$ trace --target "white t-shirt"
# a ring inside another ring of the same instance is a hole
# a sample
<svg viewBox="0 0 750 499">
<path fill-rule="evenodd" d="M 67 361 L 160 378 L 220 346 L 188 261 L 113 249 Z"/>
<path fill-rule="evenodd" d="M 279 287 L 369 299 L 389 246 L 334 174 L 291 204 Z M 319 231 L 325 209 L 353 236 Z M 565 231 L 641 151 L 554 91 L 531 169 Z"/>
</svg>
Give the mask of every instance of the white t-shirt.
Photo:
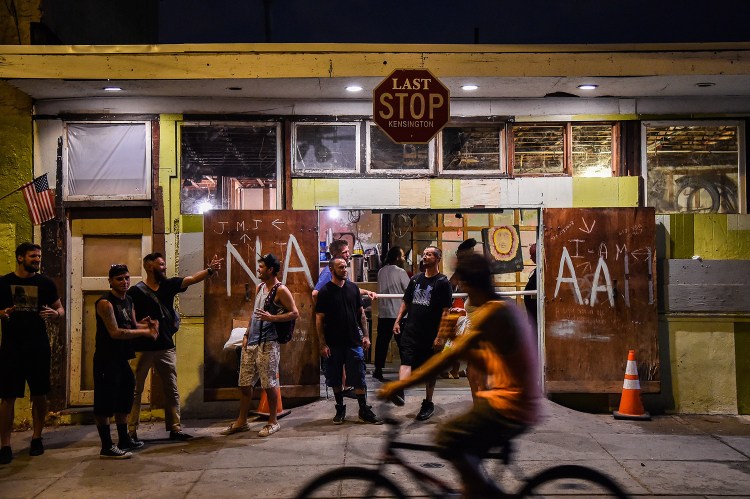
<svg viewBox="0 0 750 499">
<path fill-rule="evenodd" d="M 379 270 L 378 275 L 378 294 L 403 294 L 409 283 L 409 277 L 405 270 L 395 265 L 386 265 Z M 396 318 L 402 301 L 401 299 L 384 298 L 378 300 L 378 317 L 387 318 Z"/>
</svg>

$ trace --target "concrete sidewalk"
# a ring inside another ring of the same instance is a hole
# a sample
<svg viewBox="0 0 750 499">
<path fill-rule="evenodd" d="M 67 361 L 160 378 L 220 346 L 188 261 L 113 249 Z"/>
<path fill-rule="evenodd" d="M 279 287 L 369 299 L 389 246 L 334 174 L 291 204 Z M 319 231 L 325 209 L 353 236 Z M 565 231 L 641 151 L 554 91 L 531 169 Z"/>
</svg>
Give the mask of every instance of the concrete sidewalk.
<svg viewBox="0 0 750 499">
<path fill-rule="evenodd" d="M 281 420 L 282 431 L 268 438 L 256 437 L 264 422 L 251 423 L 251 431 L 226 437 L 218 435 L 235 414 L 227 414 L 227 419 L 185 421 L 185 430 L 199 437 L 189 443 L 168 442 L 162 423 L 147 423 L 138 433 L 148 444 L 130 460 L 116 461 L 98 459 L 99 441 L 94 425 L 51 428 L 44 432 L 45 455 L 32 458 L 28 456 L 30 431 L 13 433 L 14 461 L 0 468 L 0 497 L 176 497 L 229 497 L 274 498 L 293 497 L 301 485 L 322 472 L 344 465 L 372 465 L 380 452 L 386 427 L 357 423 L 356 401 L 347 399 L 348 417 L 345 425 L 333 426 L 334 403 L 331 398 L 293 409 L 291 414 Z M 585 464 L 607 473 L 634 496 L 712 497 L 750 497 L 750 419 L 746 416 L 660 416 L 649 422 L 615 421 L 612 416 L 580 413 L 546 401 L 546 422 L 517 439 L 517 467 L 526 474 L 561 463 Z M 471 403 L 465 379 L 439 381 L 435 397 L 436 413 L 427 423 L 413 421 L 424 393 L 422 388 L 408 391 L 406 407 L 390 409 L 391 415 L 406 421 L 402 439 L 428 443 L 437 424 L 459 413 Z M 426 463 L 433 473 L 457 481 L 453 470 L 432 454 L 412 452 L 409 459 L 414 463 Z M 416 497 L 415 483 L 398 468 L 391 465 L 391 478 Z M 516 481 L 510 470 L 505 470 L 503 482 L 512 491 Z M 493 476 L 501 476 L 496 463 L 488 465 Z M 379 383 L 373 380 L 370 387 L 375 389 Z"/>
</svg>

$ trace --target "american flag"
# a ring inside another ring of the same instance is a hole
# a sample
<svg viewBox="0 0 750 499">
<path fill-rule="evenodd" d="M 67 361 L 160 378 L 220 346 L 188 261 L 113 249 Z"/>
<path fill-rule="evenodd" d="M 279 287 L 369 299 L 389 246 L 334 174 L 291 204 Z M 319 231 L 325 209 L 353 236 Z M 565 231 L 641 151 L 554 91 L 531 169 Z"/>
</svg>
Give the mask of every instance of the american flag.
<svg viewBox="0 0 750 499">
<path fill-rule="evenodd" d="M 55 217 L 55 210 L 54 193 L 49 187 L 47 174 L 44 174 L 23 185 L 21 188 L 26 202 L 33 225 L 38 225 Z"/>
</svg>

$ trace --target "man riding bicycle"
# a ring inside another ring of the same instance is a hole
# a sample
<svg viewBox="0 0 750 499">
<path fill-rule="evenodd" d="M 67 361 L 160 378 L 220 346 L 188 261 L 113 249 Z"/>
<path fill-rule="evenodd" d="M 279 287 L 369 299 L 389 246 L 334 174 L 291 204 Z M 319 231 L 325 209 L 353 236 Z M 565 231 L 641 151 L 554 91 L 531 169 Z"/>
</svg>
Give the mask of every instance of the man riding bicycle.
<svg viewBox="0 0 750 499">
<path fill-rule="evenodd" d="M 401 390 L 417 384 L 438 374 L 457 360 L 465 359 L 471 362 L 472 369 L 482 370 L 486 381 L 483 388 L 478 391 L 474 404 L 470 411 L 447 422 L 439 427 L 435 442 L 442 448 L 440 455 L 451 462 L 462 476 L 464 498 L 491 497 L 497 492 L 496 486 L 486 479 L 480 465 L 482 457 L 493 447 L 502 446 L 539 420 L 541 394 L 538 381 L 536 343 L 528 320 L 515 304 L 500 299 L 495 293 L 488 260 L 475 252 L 458 258 L 455 273 L 471 304 L 478 308 L 471 314 L 471 330 L 456 338 L 452 348 L 432 357 L 408 378 L 387 384 L 379 392 L 379 398 L 390 399 Z"/>
</svg>

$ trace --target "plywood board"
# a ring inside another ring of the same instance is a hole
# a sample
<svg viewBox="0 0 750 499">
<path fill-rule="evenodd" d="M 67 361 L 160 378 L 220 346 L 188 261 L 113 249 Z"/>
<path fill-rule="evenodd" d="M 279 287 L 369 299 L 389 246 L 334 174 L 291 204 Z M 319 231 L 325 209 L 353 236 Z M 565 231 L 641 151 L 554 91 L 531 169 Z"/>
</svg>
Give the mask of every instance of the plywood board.
<svg viewBox="0 0 750 499">
<path fill-rule="evenodd" d="M 300 314 L 296 322 L 293 340 L 281 347 L 280 377 L 282 397 L 317 397 L 319 393 L 319 355 L 316 336 L 312 328 L 312 287 L 318 276 L 318 236 L 316 211 L 258 211 L 217 210 L 206 213 L 204 220 L 204 255 L 217 254 L 225 258 L 225 265 L 218 274 L 206 281 L 205 296 L 204 372 L 205 400 L 225 399 L 229 388 L 237 387 L 237 374 L 234 363 L 223 348 L 236 321 L 249 321 L 258 282 L 256 273 L 258 256 L 271 252 L 283 262 L 279 279 L 290 288 Z"/>
<path fill-rule="evenodd" d="M 642 391 L 657 391 L 660 377 L 657 343 L 657 322 L 655 268 L 655 214 L 652 208 L 570 209 L 547 209 L 543 211 L 544 241 L 545 381 L 549 392 L 620 393 L 629 349 L 636 350 Z"/>
<path fill-rule="evenodd" d="M 704 260 L 666 260 L 664 267 L 664 284 L 663 289 L 666 308 L 668 312 L 679 312 L 746 313 L 750 312 L 750 295 L 747 291 L 747 280 L 750 275 L 750 260 Z"/>
</svg>

